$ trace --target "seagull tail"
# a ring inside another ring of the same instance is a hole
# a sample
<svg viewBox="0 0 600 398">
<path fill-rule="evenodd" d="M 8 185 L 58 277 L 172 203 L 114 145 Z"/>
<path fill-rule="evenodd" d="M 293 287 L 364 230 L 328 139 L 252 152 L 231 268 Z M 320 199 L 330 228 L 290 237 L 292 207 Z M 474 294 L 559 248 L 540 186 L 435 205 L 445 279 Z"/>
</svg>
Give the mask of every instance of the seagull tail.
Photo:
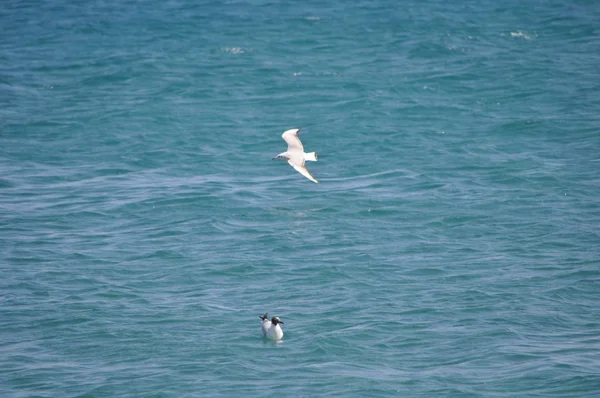
<svg viewBox="0 0 600 398">
<path fill-rule="evenodd" d="M 304 159 L 307 161 L 317 161 L 318 159 L 317 154 L 316 152 L 313 152 L 309 153 L 304 153 Z"/>
</svg>

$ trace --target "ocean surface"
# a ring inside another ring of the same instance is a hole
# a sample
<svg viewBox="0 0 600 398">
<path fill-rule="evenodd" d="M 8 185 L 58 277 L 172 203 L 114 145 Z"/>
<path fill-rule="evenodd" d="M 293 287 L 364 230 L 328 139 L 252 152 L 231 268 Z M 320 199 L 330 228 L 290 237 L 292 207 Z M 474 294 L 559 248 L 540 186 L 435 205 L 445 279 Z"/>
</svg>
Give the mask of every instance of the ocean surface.
<svg viewBox="0 0 600 398">
<path fill-rule="evenodd" d="M 122 1 L 6 0 L 0 6 L 0 397 L 600 397 L 600 3 L 593 1 L 368 1 Z M 273 157 L 286 149 L 281 133 L 299 127 L 306 152 L 317 151 L 320 161 L 306 164 L 320 184 L 315 184 Z M 285 337 L 279 344 L 262 339 L 259 316 L 266 312 L 283 320 Z"/>
</svg>

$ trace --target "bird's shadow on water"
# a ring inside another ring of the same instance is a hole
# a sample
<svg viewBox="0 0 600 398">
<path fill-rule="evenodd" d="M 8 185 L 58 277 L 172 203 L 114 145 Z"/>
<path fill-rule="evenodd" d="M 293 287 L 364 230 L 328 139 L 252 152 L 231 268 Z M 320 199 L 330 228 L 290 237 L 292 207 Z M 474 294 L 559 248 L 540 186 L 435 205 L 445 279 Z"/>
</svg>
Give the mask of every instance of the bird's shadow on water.
<svg viewBox="0 0 600 398">
<path fill-rule="evenodd" d="M 268 346 L 281 347 L 284 341 L 283 339 L 281 340 L 272 340 L 265 337 L 262 338 L 263 342 L 263 345 Z"/>
</svg>

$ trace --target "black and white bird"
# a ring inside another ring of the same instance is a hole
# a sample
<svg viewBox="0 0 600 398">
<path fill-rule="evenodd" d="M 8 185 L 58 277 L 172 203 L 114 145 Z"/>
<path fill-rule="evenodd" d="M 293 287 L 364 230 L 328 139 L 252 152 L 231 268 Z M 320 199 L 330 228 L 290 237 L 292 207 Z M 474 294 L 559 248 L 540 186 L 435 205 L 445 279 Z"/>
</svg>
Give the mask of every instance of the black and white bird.
<svg viewBox="0 0 600 398">
<path fill-rule="evenodd" d="M 265 315 L 259 317 L 262 321 L 261 327 L 263 335 L 268 338 L 274 340 L 281 340 L 284 334 L 280 324 L 283 324 L 279 317 L 274 317 L 269 321 L 267 312 Z"/>
</svg>

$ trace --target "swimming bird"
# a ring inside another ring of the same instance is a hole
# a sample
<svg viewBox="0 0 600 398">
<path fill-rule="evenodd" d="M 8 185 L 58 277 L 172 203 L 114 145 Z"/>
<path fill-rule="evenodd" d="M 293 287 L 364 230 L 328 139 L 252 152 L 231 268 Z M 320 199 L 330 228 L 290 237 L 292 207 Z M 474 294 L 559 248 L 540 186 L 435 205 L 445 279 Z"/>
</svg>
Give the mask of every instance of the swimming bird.
<svg viewBox="0 0 600 398">
<path fill-rule="evenodd" d="M 264 316 L 259 316 L 260 319 L 262 319 L 262 323 L 261 327 L 263 335 L 266 336 L 267 334 L 268 329 L 271 327 L 271 322 L 268 318 L 268 313 L 265 313 Z"/>
<path fill-rule="evenodd" d="M 300 130 L 298 129 L 291 129 L 286 131 L 281 135 L 288 145 L 287 151 L 277 155 L 274 159 L 284 159 L 298 172 L 313 182 L 318 183 L 318 182 L 308 171 L 305 166 L 305 161 L 317 161 L 317 152 L 304 153 L 303 145 L 297 136 Z"/>
<path fill-rule="evenodd" d="M 282 339 L 284 334 L 280 324 L 283 324 L 279 317 L 273 317 L 270 322 L 267 317 L 267 313 L 264 314 L 266 315 L 258 317 L 262 319 L 262 329 L 263 335 L 270 339 L 274 340 L 278 340 Z"/>
</svg>

